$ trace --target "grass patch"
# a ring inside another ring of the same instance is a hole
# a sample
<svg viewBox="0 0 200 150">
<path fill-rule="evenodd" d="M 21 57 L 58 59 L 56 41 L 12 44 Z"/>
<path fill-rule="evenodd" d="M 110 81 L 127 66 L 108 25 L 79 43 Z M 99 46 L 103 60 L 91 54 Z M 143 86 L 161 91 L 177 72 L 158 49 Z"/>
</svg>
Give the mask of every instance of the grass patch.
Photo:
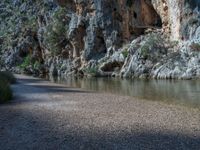
<svg viewBox="0 0 200 150">
<path fill-rule="evenodd" d="M 85 68 L 83 71 L 84 73 L 92 76 L 97 76 L 98 72 L 98 67 L 94 67 L 90 68 Z"/>
<path fill-rule="evenodd" d="M 128 51 L 126 48 L 123 52 L 122 50 L 122 56 L 123 54 L 124 58 L 128 57 L 129 52 Z"/>
<path fill-rule="evenodd" d="M 16 80 L 12 73 L 8 72 L 0 72 L 0 103 L 4 103 L 9 101 L 11 100 L 13 96 L 12 91 L 10 87 L 10 83 L 11 84 L 16 82 Z"/>
</svg>

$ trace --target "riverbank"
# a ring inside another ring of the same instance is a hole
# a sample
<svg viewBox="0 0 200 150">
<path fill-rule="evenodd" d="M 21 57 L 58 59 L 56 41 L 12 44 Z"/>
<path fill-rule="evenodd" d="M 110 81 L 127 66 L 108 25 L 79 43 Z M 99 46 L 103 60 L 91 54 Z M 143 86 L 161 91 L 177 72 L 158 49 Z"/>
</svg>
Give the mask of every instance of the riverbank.
<svg viewBox="0 0 200 150">
<path fill-rule="evenodd" d="M 76 88 L 67 87 L 63 85 L 52 83 L 39 79 L 21 75 L 17 75 L 18 83 L 12 86 L 14 93 L 14 99 L 11 103 L 0 106 L 0 147 L 3 149 L 64 149 L 115 149 L 159 149 L 188 149 L 197 150 L 200 146 L 200 111 L 197 109 L 189 108 L 176 105 L 169 105 L 161 102 L 141 100 L 125 96 L 119 96 L 111 94 L 99 93 Z"/>
</svg>

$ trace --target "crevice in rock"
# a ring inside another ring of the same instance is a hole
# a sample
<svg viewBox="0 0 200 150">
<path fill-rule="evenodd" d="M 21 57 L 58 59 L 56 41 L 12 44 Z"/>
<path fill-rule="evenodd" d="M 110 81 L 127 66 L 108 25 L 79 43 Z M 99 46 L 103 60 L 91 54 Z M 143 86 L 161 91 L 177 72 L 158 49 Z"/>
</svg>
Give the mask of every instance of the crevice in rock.
<svg viewBox="0 0 200 150">
<path fill-rule="evenodd" d="M 116 61 L 113 62 L 110 62 L 103 65 L 100 69 L 104 72 L 108 72 L 119 71 L 123 65 L 124 64 Z"/>
<path fill-rule="evenodd" d="M 106 54 L 107 49 L 106 46 L 106 45 L 103 34 L 101 29 L 97 29 L 96 32 L 96 38 L 94 48 L 95 53 L 100 54 Z"/>
<path fill-rule="evenodd" d="M 144 33 L 145 30 L 149 28 L 153 29 L 162 28 L 162 20 L 160 16 L 156 11 L 151 3 L 151 1 L 147 0 L 142 0 L 138 1 L 134 1 L 132 6 L 131 9 L 131 13 L 133 25 L 129 27 L 129 28 L 131 35 L 136 35 L 138 36 Z"/>
<path fill-rule="evenodd" d="M 84 49 L 84 40 L 83 39 L 86 33 L 85 32 L 85 28 L 80 26 L 76 31 L 76 35 L 74 39 L 72 41 L 74 49 L 73 50 L 73 57 L 75 58 L 76 57 L 80 57 L 81 51 L 85 50 Z"/>
<path fill-rule="evenodd" d="M 74 1 L 75 0 L 54 0 L 57 4 L 63 7 L 71 8 L 69 9 L 75 11 L 76 9 L 76 5 Z"/>
</svg>

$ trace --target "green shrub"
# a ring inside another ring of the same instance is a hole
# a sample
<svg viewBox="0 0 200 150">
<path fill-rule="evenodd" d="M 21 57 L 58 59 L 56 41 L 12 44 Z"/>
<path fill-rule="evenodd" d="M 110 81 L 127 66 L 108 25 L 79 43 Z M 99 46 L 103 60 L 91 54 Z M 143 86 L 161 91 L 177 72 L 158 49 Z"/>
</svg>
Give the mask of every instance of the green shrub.
<svg viewBox="0 0 200 150">
<path fill-rule="evenodd" d="M 0 103 L 3 103 L 8 101 L 11 100 L 13 95 L 12 96 L 12 91 L 10 87 L 11 82 L 12 83 L 15 83 L 16 81 L 16 80 L 13 74 L 9 72 L 0 72 Z"/>
<path fill-rule="evenodd" d="M 49 25 L 48 26 L 45 34 L 44 37 L 45 42 L 48 48 L 51 52 L 52 55 L 56 55 L 60 54 L 63 47 L 63 42 L 66 38 L 66 34 L 65 27 L 64 25 L 58 22 L 54 22 Z"/>
<path fill-rule="evenodd" d="M 24 59 L 23 63 L 19 66 L 21 69 L 24 69 L 28 67 L 28 66 L 32 64 L 31 61 L 31 56 L 29 55 L 27 55 Z"/>
<path fill-rule="evenodd" d="M 3 103 L 8 101 L 11 100 L 13 95 L 12 96 L 12 91 L 10 87 L 10 84 L 7 82 L 0 79 L 0 103 Z"/>
<path fill-rule="evenodd" d="M 27 30 L 28 29 L 32 31 L 33 32 L 37 32 L 38 26 L 37 21 L 37 17 L 35 16 L 30 16 L 25 18 L 27 18 L 27 20 L 23 22 L 22 26 L 22 30 L 26 31 L 24 30 L 26 29 Z"/>
<path fill-rule="evenodd" d="M 141 56 L 145 59 L 148 59 L 149 55 L 149 45 L 147 44 L 143 45 L 141 48 L 141 53 L 140 51 Z"/>
<path fill-rule="evenodd" d="M 44 34 L 44 42 L 47 46 L 47 47 L 51 52 L 52 55 L 56 55 L 60 54 L 62 49 L 66 44 L 66 39 L 67 31 L 66 20 L 64 19 L 66 15 L 66 10 L 62 8 L 59 8 L 54 14 L 52 20 L 48 26 L 47 25 L 46 30 Z"/>
<path fill-rule="evenodd" d="M 156 50 L 160 51 L 162 49 L 163 45 L 163 40 L 159 37 L 157 36 L 159 35 L 151 34 L 145 42 L 141 47 L 140 51 L 140 55 L 145 59 L 151 59 L 153 58 L 149 58 L 152 54 L 150 53 L 152 53 Z"/>
<path fill-rule="evenodd" d="M 200 44 L 198 43 L 192 43 L 190 46 L 190 48 L 194 51 L 200 51 Z"/>
<path fill-rule="evenodd" d="M 11 84 L 15 83 L 16 81 L 16 79 L 13 74 L 7 71 L 2 71 L 4 72 L 0 72 L 0 80 L 6 81 L 7 82 Z"/>
<path fill-rule="evenodd" d="M 60 7 L 58 10 L 57 9 L 53 15 L 53 19 L 59 21 L 63 20 L 63 18 L 65 18 L 67 13 L 67 9 Z"/>
<path fill-rule="evenodd" d="M 88 73 L 92 74 L 96 74 L 98 70 L 98 68 L 94 67 L 96 68 L 90 68 L 88 69 Z"/>
<path fill-rule="evenodd" d="M 39 61 L 35 61 L 35 62 L 33 66 L 34 69 L 38 70 L 40 68 L 41 64 Z"/>
<path fill-rule="evenodd" d="M 128 57 L 129 52 L 128 51 L 126 48 L 123 52 L 122 50 L 122 56 L 123 54 L 124 58 Z"/>
<path fill-rule="evenodd" d="M 98 67 L 94 67 L 90 68 L 86 68 L 82 71 L 86 73 L 84 74 L 87 74 L 93 76 L 97 76 L 98 72 Z"/>
</svg>

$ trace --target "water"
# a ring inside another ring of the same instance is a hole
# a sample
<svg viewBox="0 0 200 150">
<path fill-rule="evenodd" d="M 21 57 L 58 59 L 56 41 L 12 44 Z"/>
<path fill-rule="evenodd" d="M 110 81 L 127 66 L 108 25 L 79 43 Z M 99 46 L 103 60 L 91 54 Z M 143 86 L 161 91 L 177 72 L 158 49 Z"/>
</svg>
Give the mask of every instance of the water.
<svg viewBox="0 0 200 150">
<path fill-rule="evenodd" d="M 196 107 L 200 108 L 200 80 L 189 80 L 191 81 L 185 80 L 143 80 L 133 79 L 135 80 L 128 79 L 106 78 L 76 78 L 58 79 L 54 79 L 56 78 L 52 79 L 51 80 L 58 83 L 64 84 L 70 87 L 74 87 L 101 92 L 111 93 L 114 94 L 123 95 L 144 99 L 154 101 L 162 101 L 167 103 L 171 103 L 184 105 L 192 107 Z"/>
</svg>

